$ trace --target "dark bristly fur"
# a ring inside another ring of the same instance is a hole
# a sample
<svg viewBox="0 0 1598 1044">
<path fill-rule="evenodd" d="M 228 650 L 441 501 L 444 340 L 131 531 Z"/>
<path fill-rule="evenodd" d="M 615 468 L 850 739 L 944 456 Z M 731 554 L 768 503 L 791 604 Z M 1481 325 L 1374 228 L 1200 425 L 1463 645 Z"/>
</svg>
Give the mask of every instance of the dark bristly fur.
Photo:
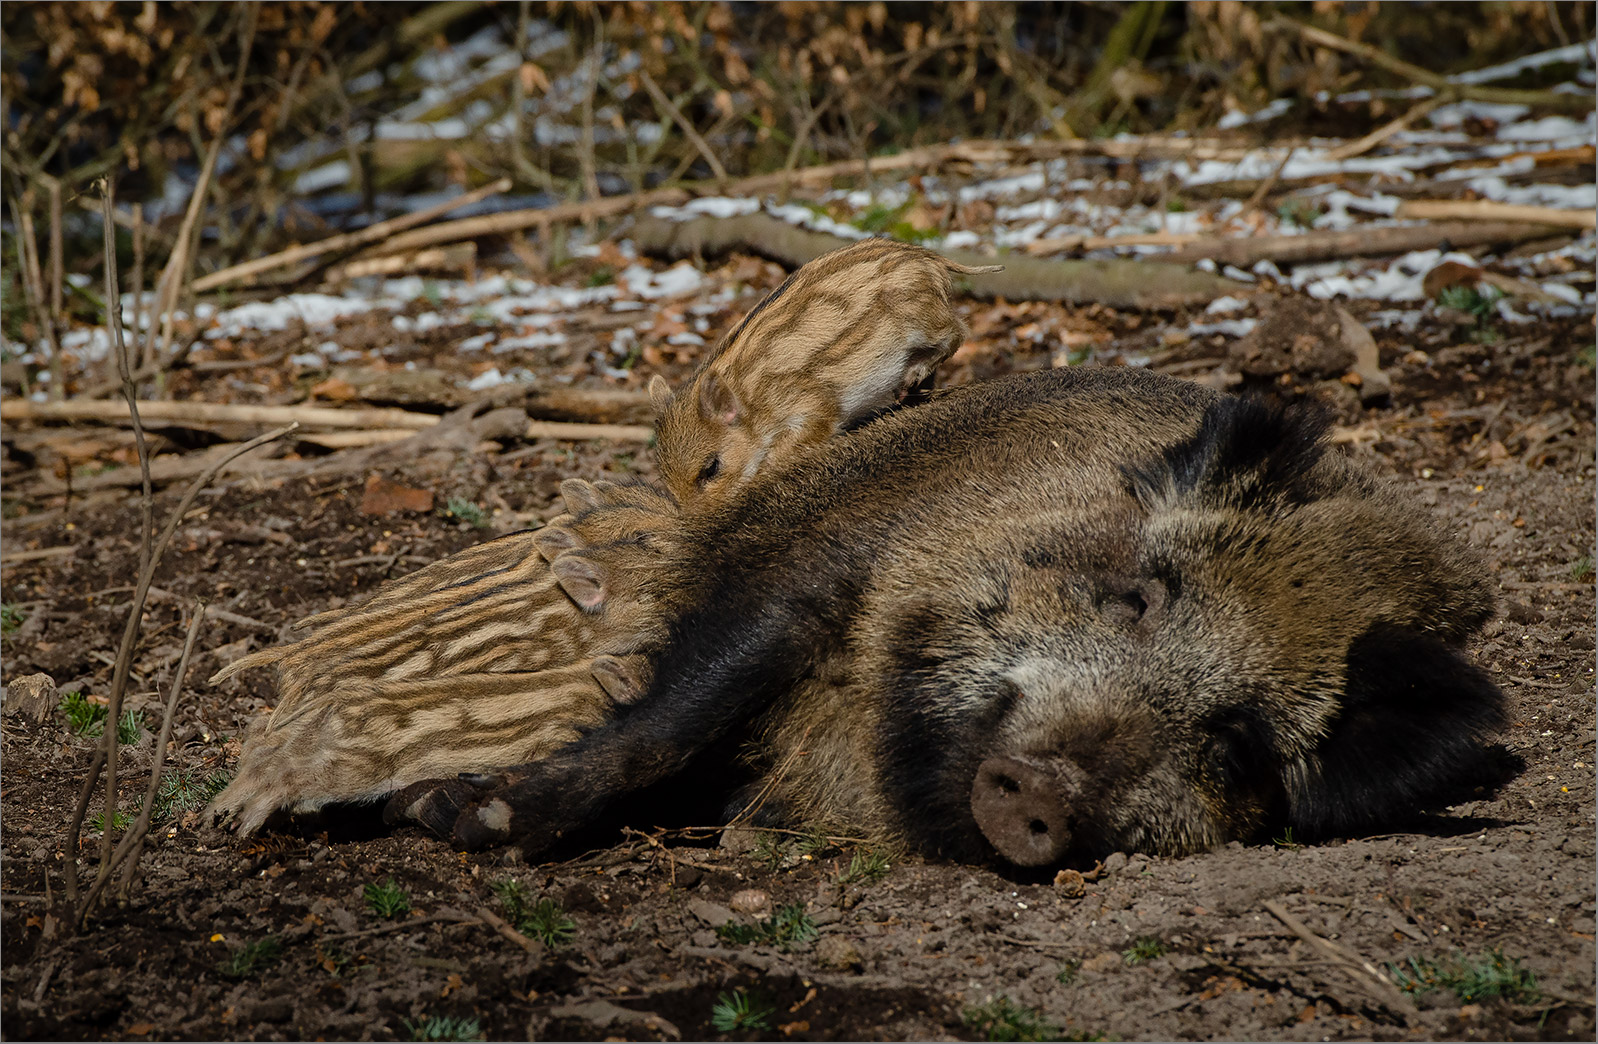
<svg viewBox="0 0 1598 1044">
<path fill-rule="evenodd" d="M 928 405 L 888 415 L 754 481 L 736 502 L 684 519 L 678 547 L 645 586 L 674 619 L 644 698 L 562 752 L 501 774 L 483 788 L 450 783 L 430 820 L 438 827 L 457 807 L 452 836 L 469 848 L 514 838 L 536 853 L 632 791 L 669 778 L 712 742 L 742 735 L 768 767 L 772 800 L 805 819 L 967 859 L 998 853 L 1023 862 L 1124 849 L 1179 855 L 1286 822 L 1316 832 L 1356 829 L 1435 799 L 1449 778 L 1468 770 L 1503 716 L 1501 695 L 1458 649 L 1491 613 L 1492 595 L 1481 569 L 1387 486 L 1324 445 L 1324 424 L 1302 413 L 1231 398 L 1142 371 L 1066 371 L 1013 377 L 950 392 Z M 974 786 L 999 765 L 1063 804 L 1060 844 L 1034 859 L 982 806 Z M 406 792 L 411 808 L 428 807 L 426 785 Z"/>
</svg>

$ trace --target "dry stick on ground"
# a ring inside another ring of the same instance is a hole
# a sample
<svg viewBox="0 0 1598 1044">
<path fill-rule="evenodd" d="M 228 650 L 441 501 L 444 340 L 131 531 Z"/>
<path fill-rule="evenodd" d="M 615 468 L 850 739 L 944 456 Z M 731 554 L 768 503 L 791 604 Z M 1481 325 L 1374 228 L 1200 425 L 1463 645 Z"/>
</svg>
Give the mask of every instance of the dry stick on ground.
<svg viewBox="0 0 1598 1044">
<path fill-rule="evenodd" d="M 1433 111 L 1446 102 L 1454 100 L 1452 91 L 1437 95 L 1412 107 L 1402 115 L 1360 138 L 1327 151 L 1322 158 L 1328 161 L 1340 161 L 1364 154 Z"/>
<path fill-rule="evenodd" d="M 347 251 L 385 240 L 397 233 L 427 222 L 458 208 L 476 203 L 509 190 L 511 183 L 509 179 L 500 179 L 488 185 L 427 208 L 371 225 L 357 231 L 337 235 L 309 244 L 292 247 L 277 253 L 229 267 L 194 280 L 191 289 L 198 294 L 224 285 L 250 279 L 262 273 L 320 257 L 329 253 Z"/>
<path fill-rule="evenodd" d="M 484 923 L 491 927 L 499 934 L 531 954 L 540 954 L 544 948 L 542 944 L 534 941 L 509 924 L 486 907 L 479 907 L 475 915 Z"/>
<path fill-rule="evenodd" d="M 148 784 L 138 818 L 117 847 L 108 866 L 98 876 L 85 898 L 82 917 L 86 918 L 91 913 L 99 898 L 119 868 L 123 871 L 118 886 L 119 898 L 125 902 L 148 834 L 165 762 L 166 748 L 171 739 L 172 723 L 178 697 L 185 679 L 194 644 L 206 615 L 204 601 L 196 599 L 192 617 L 166 703 Z M 111 830 L 108 819 L 106 831 L 108 837 Z"/>
<path fill-rule="evenodd" d="M 1243 213 L 1252 212 L 1259 208 L 1262 202 L 1276 186 L 1280 179 L 1282 174 L 1295 152 L 1295 148 L 1290 146 L 1270 173 L 1260 184 L 1244 204 Z"/>
<path fill-rule="evenodd" d="M 717 182 L 725 182 L 728 176 L 726 170 L 709 145 L 677 105 L 666 95 L 646 69 L 640 67 L 639 72 L 640 79 L 658 109 L 669 116 L 682 131 L 707 164 Z"/>
<path fill-rule="evenodd" d="M 438 416 L 395 408 L 346 409 L 305 406 L 272 406 L 143 400 L 136 403 L 137 409 L 143 420 L 185 423 L 231 423 L 284 424 L 294 422 L 306 427 L 357 428 L 404 428 L 419 430 L 439 424 Z M 30 420 L 90 420 L 123 421 L 131 417 L 127 404 L 111 401 L 72 401 L 56 404 L 40 403 L 14 398 L 0 401 L 0 419 L 11 421 Z"/>
<path fill-rule="evenodd" d="M 1534 90 L 1457 84 L 1442 75 L 1404 61 L 1368 44 L 1360 43 L 1282 16 L 1278 16 L 1265 23 L 1266 29 L 1295 31 L 1310 43 L 1357 56 L 1411 81 L 1444 92 L 1451 92 L 1463 99 L 1502 104 L 1518 104 L 1549 109 L 1562 113 L 1581 114 L 1592 110 L 1594 105 L 1591 93 L 1567 94 L 1551 90 Z"/>
<path fill-rule="evenodd" d="M 1279 901 L 1267 900 L 1261 905 L 1286 927 L 1315 950 L 1349 973 L 1375 1001 L 1406 1021 L 1417 1012 L 1415 1003 L 1381 975 L 1374 965 L 1339 945 L 1316 934 L 1294 916 Z"/>
<path fill-rule="evenodd" d="M 225 466 L 243 454 L 295 431 L 299 425 L 291 424 L 265 434 L 240 445 L 235 451 L 214 462 L 185 492 L 150 550 L 148 562 L 141 570 L 129 608 L 129 624 L 124 636 L 124 645 L 131 648 L 130 635 L 136 638 L 140 619 L 154 573 L 179 524 L 198 495 Z M 88 802 L 103 766 L 103 748 L 99 748 L 92 762 L 69 826 L 68 846 L 74 857 Z M 68 886 L 68 903 L 75 903 L 77 896 L 76 859 L 67 860 L 65 872 Z M 115 739 L 115 723 L 111 722 L 107 729 Z M 126 669 L 119 672 L 125 687 Z M 114 686 L 113 695 L 120 698 Z M 113 683 L 115 687 L 117 675 L 113 675 Z M 119 654 L 118 664 L 124 660 Z"/>
<path fill-rule="evenodd" d="M 1262 260 L 1289 264 L 1352 257 L 1397 254 L 1438 247 L 1446 243 L 1457 249 L 1488 245 L 1506 245 L 1571 233 L 1555 226 L 1517 222 L 1488 222 L 1460 221 L 1418 226 L 1358 227 L 1342 231 L 1318 231 L 1295 235 L 1266 236 L 1243 239 L 1210 239 L 1159 256 L 1159 260 L 1187 265 L 1202 259 L 1246 268 Z"/>
<path fill-rule="evenodd" d="M 1510 204 L 1487 200 L 1423 200 L 1418 199 L 1401 202 L 1394 216 L 1400 219 L 1460 219 L 1484 221 L 1514 222 L 1558 226 L 1575 229 L 1590 229 L 1598 227 L 1598 214 L 1591 209 L 1572 209 Z"/>
</svg>

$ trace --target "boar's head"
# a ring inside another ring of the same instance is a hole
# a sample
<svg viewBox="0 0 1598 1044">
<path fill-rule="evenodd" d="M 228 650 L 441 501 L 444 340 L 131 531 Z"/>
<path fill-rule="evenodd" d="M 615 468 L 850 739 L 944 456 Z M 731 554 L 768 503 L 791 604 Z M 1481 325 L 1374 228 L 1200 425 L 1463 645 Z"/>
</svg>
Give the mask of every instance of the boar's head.
<svg viewBox="0 0 1598 1044">
<path fill-rule="evenodd" d="M 1324 421 L 1306 413 L 1230 398 L 1209 408 L 1196 435 L 1125 475 L 1125 494 L 1064 514 L 1045 488 L 1034 512 L 991 524 L 986 554 L 940 562 L 942 585 L 903 583 L 881 623 L 877 662 L 884 704 L 877 744 L 884 793 L 908 833 L 932 850 L 970 857 L 992 849 L 1014 864 L 1035 866 L 1127 849 L 1177 856 L 1290 823 L 1302 836 L 1325 835 L 1412 815 L 1480 765 L 1483 741 L 1503 719 L 1502 695 L 1459 647 L 1492 614 L 1492 596 L 1480 570 L 1383 485 L 1324 447 Z"/>
</svg>

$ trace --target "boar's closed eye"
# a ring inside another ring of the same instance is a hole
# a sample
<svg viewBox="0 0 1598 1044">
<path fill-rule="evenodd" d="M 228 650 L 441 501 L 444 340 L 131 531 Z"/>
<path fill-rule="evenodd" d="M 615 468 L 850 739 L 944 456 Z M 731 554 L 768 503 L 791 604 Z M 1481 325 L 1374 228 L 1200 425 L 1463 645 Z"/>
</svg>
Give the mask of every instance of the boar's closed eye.
<svg viewBox="0 0 1598 1044">
<path fill-rule="evenodd" d="M 721 457 L 717 455 L 709 459 L 701 469 L 696 478 L 697 485 L 703 486 L 714 478 L 719 473 L 721 466 Z"/>
</svg>

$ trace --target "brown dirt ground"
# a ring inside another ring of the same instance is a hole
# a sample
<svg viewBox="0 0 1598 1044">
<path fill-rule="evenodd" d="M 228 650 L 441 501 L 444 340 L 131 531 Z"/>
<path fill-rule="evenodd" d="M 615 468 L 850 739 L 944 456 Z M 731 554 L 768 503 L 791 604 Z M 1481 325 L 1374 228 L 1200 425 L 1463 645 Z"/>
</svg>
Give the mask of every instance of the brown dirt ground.
<svg viewBox="0 0 1598 1044">
<path fill-rule="evenodd" d="M 1373 457 L 1491 562 L 1504 604 L 1474 652 L 1509 695 L 1513 720 L 1502 741 L 1525 765 L 1509 783 L 1401 832 L 1303 847 L 1266 840 L 1178 860 L 1114 856 L 1077 898 L 1042 878 L 903 858 L 877 883 L 838 884 L 854 848 L 732 850 L 714 837 L 611 835 L 599 851 L 532 868 L 495 853 L 465 856 L 418 832 L 384 833 L 370 812 L 289 827 L 243 844 L 178 820 L 159 826 L 131 901 L 81 933 L 48 935 L 44 890 L 60 888 L 66 822 L 91 750 L 59 717 L 40 724 L 8 716 L 3 729 L 3 1016 L 10 1039 L 407 1039 L 426 1015 L 470 1016 L 487 1038 L 728 1039 L 710 1021 L 718 995 L 742 986 L 773 1007 L 766 1030 L 734 1032 L 729 1039 L 981 1039 L 967 1009 L 1005 996 L 1077 1039 L 1592 1039 L 1594 1032 L 1594 377 L 1576 353 L 1594 340 L 1590 316 L 1514 328 L 1488 348 L 1429 318 L 1415 335 L 1376 331 L 1396 388 L 1391 406 L 1347 414 L 1355 452 Z M 279 639 L 285 624 L 480 539 L 484 534 L 440 513 L 364 517 L 361 473 L 271 482 L 234 480 L 202 496 L 156 580 L 173 598 L 150 605 L 133 690 L 166 689 L 182 641 L 181 604 L 197 594 L 249 621 L 209 623 L 191 678 L 200 680 L 247 649 Z M 118 493 L 79 500 L 63 514 L 58 499 L 8 502 L 10 549 L 74 544 L 74 553 L 7 568 L 2 594 L 29 614 L 3 648 L 7 676 L 46 670 L 66 689 L 103 692 L 137 559 L 137 503 Z M 557 513 L 556 484 L 567 475 L 652 471 L 646 454 L 624 446 L 539 443 L 435 463 L 389 462 L 386 476 L 492 507 L 491 529 L 511 529 Z M 951 381 L 1050 364 L 1049 349 L 1025 347 L 1027 323 L 1083 332 L 1191 374 L 1225 353 L 1221 339 L 1165 337 L 1191 319 L 1024 305 L 979 310 Z M 1264 910 L 1275 899 L 1314 932 L 1374 964 L 1502 953 L 1537 975 L 1537 999 L 1466 1001 L 1445 989 L 1417 995 L 1414 1012 L 1388 1011 L 1360 978 L 1328 961 Z M 245 724 L 273 699 L 266 679 L 250 675 L 215 688 L 194 682 L 176 719 L 183 769 L 199 775 L 228 767 Z M 468 915 L 496 904 L 491 884 L 508 877 L 562 903 L 576 925 L 568 945 L 527 952 Z M 709 928 L 738 890 L 806 906 L 820 936 L 787 949 L 722 942 Z M 252 975 L 232 979 L 219 968 L 234 949 L 272 935 L 282 957 Z M 362 888 L 391 877 L 410 894 L 410 916 L 387 922 L 368 910 Z M 386 318 L 342 322 L 341 344 L 381 337 Z M 124 804 L 143 788 L 149 733 L 134 750 Z M 1134 963 L 1122 957 L 1139 939 L 1158 939 L 1164 954 Z M 266 367 L 228 375 L 266 389 L 283 383 Z M 658 367 L 675 378 L 691 358 L 666 356 Z M 424 360 L 450 340 L 442 335 L 409 356 Z M 761 271 L 745 258 L 722 271 Z"/>
</svg>

